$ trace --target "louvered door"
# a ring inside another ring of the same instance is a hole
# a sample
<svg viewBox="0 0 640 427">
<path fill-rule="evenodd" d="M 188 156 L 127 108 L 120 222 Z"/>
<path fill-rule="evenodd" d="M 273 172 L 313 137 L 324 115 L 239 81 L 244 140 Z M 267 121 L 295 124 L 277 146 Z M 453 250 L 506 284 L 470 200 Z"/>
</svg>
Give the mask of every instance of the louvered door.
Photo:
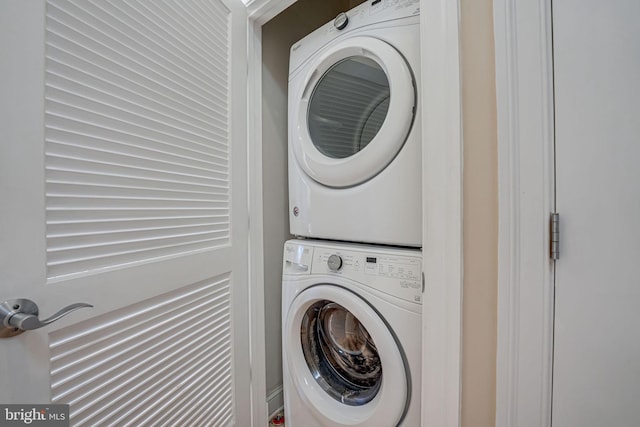
<svg viewBox="0 0 640 427">
<path fill-rule="evenodd" d="M 0 341 L 0 403 L 69 403 L 72 425 L 248 425 L 249 405 L 246 140 L 245 136 L 246 98 L 246 15 L 241 0 L 126 1 L 51 0 L 43 1 L 3 0 L 0 4 L 0 127 L 3 135 L 0 150 L 0 300 L 26 297 L 38 303 L 42 318 L 73 302 L 89 302 L 95 308 L 79 310 L 48 326 Z"/>
</svg>

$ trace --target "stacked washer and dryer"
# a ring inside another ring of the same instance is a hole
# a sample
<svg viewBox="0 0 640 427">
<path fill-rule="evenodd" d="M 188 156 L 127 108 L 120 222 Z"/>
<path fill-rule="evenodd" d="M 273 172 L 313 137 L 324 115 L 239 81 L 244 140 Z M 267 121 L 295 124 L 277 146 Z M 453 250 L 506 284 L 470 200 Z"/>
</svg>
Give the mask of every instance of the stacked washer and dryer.
<svg viewBox="0 0 640 427">
<path fill-rule="evenodd" d="M 289 82 L 289 173 L 290 231 L 297 238 L 284 243 L 282 307 L 283 340 L 283 377 L 286 424 L 290 427 L 359 426 L 366 427 L 420 426 L 420 413 L 422 277 L 421 136 L 418 107 L 420 65 L 419 32 L 419 0 L 368 0 L 303 38 L 291 48 Z"/>
</svg>

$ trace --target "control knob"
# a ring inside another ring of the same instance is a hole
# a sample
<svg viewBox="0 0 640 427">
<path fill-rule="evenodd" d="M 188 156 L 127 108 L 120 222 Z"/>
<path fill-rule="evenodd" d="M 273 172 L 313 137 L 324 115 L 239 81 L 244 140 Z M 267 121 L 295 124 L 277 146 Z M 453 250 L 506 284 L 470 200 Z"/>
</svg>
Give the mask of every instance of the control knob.
<svg viewBox="0 0 640 427">
<path fill-rule="evenodd" d="M 330 270 L 334 272 L 338 271 L 342 268 L 343 262 L 342 258 L 338 255 L 334 254 L 332 254 L 328 259 L 327 263 Z"/>
<path fill-rule="evenodd" d="M 333 23 L 335 28 L 338 30 L 341 30 L 347 27 L 349 21 L 348 17 L 346 13 L 343 12 L 338 14 Z"/>
</svg>

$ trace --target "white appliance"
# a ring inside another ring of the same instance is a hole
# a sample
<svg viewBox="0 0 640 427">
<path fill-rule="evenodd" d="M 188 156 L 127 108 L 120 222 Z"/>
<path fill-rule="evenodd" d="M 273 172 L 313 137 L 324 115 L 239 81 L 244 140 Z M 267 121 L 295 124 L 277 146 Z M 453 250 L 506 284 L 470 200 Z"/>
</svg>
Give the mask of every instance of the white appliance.
<svg viewBox="0 0 640 427">
<path fill-rule="evenodd" d="M 284 252 L 282 297 L 284 406 L 286 423 L 294 427 L 356 426 L 367 427 L 420 426 L 421 330 L 421 254 L 418 250 L 384 248 L 358 244 L 331 243 L 309 240 L 292 240 L 285 243 Z"/>
<path fill-rule="evenodd" d="M 290 57 L 289 92 L 289 164 L 290 230 L 293 235 L 337 240 L 421 247 L 421 135 L 418 98 L 420 69 L 419 28 L 419 0 L 374 0 L 365 3 L 337 17 L 335 21 L 321 27 L 292 46 Z"/>
</svg>

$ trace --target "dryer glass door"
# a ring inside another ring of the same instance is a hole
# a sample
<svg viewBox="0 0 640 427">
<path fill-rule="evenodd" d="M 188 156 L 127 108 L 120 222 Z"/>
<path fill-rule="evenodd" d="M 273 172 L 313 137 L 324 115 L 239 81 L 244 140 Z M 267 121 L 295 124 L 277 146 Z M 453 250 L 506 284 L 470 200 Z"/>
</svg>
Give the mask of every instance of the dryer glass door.
<svg viewBox="0 0 640 427">
<path fill-rule="evenodd" d="M 290 143 L 297 162 L 307 175 L 317 182 L 329 187 L 340 188 L 358 185 L 370 179 L 382 171 L 395 157 L 403 146 L 412 127 L 416 111 L 416 94 L 414 78 L 410 68 L 403 56 L 390 44 L 372 37 L 359 36 L 346 39 L 325 49 L 308 65 L 303 84 L 295 86 L 290 95 Z"/>
<path fill-rule="evenodd" d="M 349 311 L 340 305 L 323 299 L 310 306 L 304 315 L 301 327 L 301 342 L 306 362 L 313 376 L 325 392 L 338 401 L 351 406 L 360 406 L 369 402 L 377 395 L 382 379 L 382 367 L 377 349 L 370 335 L 360 321 Z"/>
<path fill-rule="evenodd" d="M 311 141 L 321 153 L 331 158 L 338 159 L 349 157 L 364 149 L 378 133 L 387 115 L 390 97 L 389 82 L 385 73 L 379 64 L 369 58 L 354 56 L 341 61 L 324 74 L 318 83 L 310 99 L 308 113 L 308 124 Z"/>
</svg>

